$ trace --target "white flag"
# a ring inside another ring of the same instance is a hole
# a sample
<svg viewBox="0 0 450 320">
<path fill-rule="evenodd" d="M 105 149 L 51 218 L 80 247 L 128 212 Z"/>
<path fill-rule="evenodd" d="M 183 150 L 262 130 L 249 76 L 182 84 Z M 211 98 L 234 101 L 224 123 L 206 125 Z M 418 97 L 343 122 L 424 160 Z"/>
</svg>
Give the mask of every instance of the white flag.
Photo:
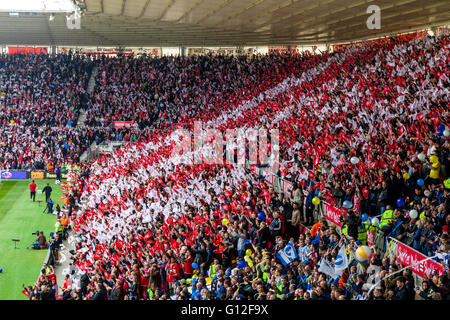
<svg viewBox="0 0 450 320">
<path fill-rule="evenodd" d="M 335 279 L 340 276 L 339 275 L 335 273 L 335 271 L 331 264 L 325 261 L 327 260 L 323 259 L 322 259 L 320 263 L 318 271 L 326 274 L 327 275 L 328 275 L 334 279 Z"/>
<path fill-rule="evenodd" d="M 335 259 L 335 273 L 341 275 L 343 269 L 347 268 L 348 264 L 348 260 L 346 252 L 346 247 L 344 244 L 340 249 Z"/>
</svg>

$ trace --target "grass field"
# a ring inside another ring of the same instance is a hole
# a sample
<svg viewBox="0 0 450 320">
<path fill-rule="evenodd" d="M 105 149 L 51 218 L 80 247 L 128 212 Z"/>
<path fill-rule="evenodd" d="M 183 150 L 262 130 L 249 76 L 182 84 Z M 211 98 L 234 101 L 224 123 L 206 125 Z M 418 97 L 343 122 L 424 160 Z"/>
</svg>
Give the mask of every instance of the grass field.
<svg viewBox="0 0 450 320">
<path fill-rule="evenodd" d="M 35 250 L 26 248 L 37 238 L 32 233 L 38 230 L 43 231 L 47 239 L 49 238 L 49 233 L 54 231 L 54 224 L 56 220 L 56 216 L 52 214 L 43 213 L 45 206 L 45 196 L 41 191 L 48 182 L 53 189 L 51 197 L 55 203 L 54 208 L 58 202 L 62 208 L 63 200 L 61 199 L 62 193 L 60 185 L 55 185 L 55 180 L 35 180 L 37 185 L 36 200 L 43 200 L 43 203 L 33 202 L 30 199 L 29 184 L 32 180 L 2 180 L 0 186 L 0 268 L 4 270 L 0 274 L 0 300 L 26 300 L 27 298 L 22 292 L 22 284 L 33 286 L 39 275 L 41 267 L 46 256 L 47 250 Z M 17 244 L 18 249 L 14 249 L 13 237 L 21 240 Z"/>
</svg>

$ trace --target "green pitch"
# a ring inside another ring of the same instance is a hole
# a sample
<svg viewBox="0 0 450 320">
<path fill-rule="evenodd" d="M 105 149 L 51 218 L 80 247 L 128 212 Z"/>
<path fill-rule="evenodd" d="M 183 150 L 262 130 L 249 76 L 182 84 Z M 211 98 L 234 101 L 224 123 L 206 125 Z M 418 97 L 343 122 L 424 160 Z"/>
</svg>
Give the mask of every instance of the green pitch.
<svg viewBox="0 0 450 320">
<path fill-rule="evenodd" d="M 47 250 L 40 250 L 26 249 L 37 237 L 31 233 L 38 231 L 44 231 L 44 235 L 49 239 L 49 234 L 54 231 L 54 225 L 56 220 L 56 216 L 52 214 L 42 213 L 45 207 L 45 194 L 42 194 L 42 190 L 48 182 L 53 190 L 51 196 L 52 200 L 56 203 L 63 205 L 61 186 L 55 184 L 55 180 L 34 180 L 37 185 L 36 200 L 43 200 L 43 203 L 33 202 L 30 199 L 29 184 L 32 180 L 2 180 L 0 186 L 0 268 L 4 270 L 0 274 L 0 300 L 26 300 L 27 298 L 22 292 L 22 284 L 29 285 L 34 285 L 40 273 L 40 269 L 47 254 Z M 17 243 L 17 249 L 14 249 L 14 245 L 13 238 L 17 238 L 21 241 Z"/>
</svg>

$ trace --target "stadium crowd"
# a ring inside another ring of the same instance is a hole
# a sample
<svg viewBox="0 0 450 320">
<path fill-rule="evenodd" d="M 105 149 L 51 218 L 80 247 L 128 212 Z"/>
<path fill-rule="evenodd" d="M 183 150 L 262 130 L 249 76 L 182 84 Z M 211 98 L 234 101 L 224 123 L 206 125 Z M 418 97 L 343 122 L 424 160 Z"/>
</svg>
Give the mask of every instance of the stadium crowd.
<svg viewBox="0 0 450 320">
<path fill-rule="evenodd" d="M 66 161 L 73 161 L 78 162 L 78 158 L 86 149 L 89 144 L 89 137 L 86 133 L 75 128 L 80 110 L 86 108 L 87 96 L 86 89 L 89 77 L 91 65 L 85 57 L 70 54 L 57 55 L 35 54 L 24 55 L 20 54 L 7 55 L 3 53 L 0 57 L 0 134 L 0 168 L 12 170 L 26 169 L 46 169 L 48 164 L 54 167 L 58 165 L 63 166 Z"/>
<path fill-rule="evenodd" d="M 68 239 L 76 248 L 72 255 L 77 274 L 67 273 L 61 299 L 110 300 L 135 299 L 168 300 L 266 300 L 281 299 L 304 300 L 377 300 L 448 299 L 449 204 L 448 185 L 449 152 L 448 125 L 450 38 L 446 36 L 424 37 L 420 39 L 389 38 L 319 55 L 266 56 L 251 62 L 210 58 L 139 60 L 128 59 L 101 60 L 100 85 L 96 90 L 89 121 L 92 126 L 106 125 L 120 114 L 135 122 L 142 118 L 140 136 L 114 153 L 80 165 L 81 170 L 64 189 L 72 200 L 68 205 L 75 234 Z M 242 166 L 229 163 L 223 165 L 186 163 L 186 157 L 192 159 L 210 150 L 208 146 L 182 154 L 173 151 L 179 140 L 172 133 L 181 128 L 193 129 L 194 121 L 202 121 L 204 128 L 216 128 L 221 131 L 234 128 L 264 128 L 280 130 L 280 163 L 274 166 L 274 174 L 295 184 L 289 196 L 279 194 Z M 372 245 L 373 257 L 364 264 L 354 258 L 355 248 L 368 242 L 366 230 L 372 227 L 403 242 L 446 266 L 444 274 L 431 273 L 420 287 L 415 286 L 410 268 L 396 274 L 403 266 L 383 256 L 384 252 Z M 315 198 L 345 210 L 343 235 L 324 217 L 314 222 Z M 348 254 L 349 266 L 337 275 L 324 271 L 323 262 L 334 264 L 342 246 Z M 44 276 L 36 286 L 42 288 L 31 298 L 56 297 L 57 291 Z M 291 244 L 299 257 L 284 266 L 276 254 Z M 155 107 L 158 120 L 149 128 L 150 118 L 135 116 Z M 145 85 L 149 77 L 159 91 L 153 96 Z M 364 222 L 363 215 L 379 218 L 379 225 Z M 166 83 L 160 72 L 176 72 L 173 78 Z M 209 81 L 200 82 L 202 71 Z M 221 66 L 221 74 L 210 74 Z M 256 75 L 257 70 L 268 70 Z"/>
</svg>

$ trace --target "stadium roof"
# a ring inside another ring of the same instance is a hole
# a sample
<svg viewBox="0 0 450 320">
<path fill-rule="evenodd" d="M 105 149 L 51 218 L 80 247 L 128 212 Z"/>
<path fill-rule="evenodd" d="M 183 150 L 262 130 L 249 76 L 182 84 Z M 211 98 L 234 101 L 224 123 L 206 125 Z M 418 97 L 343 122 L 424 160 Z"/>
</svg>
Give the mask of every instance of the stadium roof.
<svg viewBox="0 0 450 320">
<path fill-rule="evenodd" d="M 450 23 L 450 1 L 446 0 L 247 0 L 77 0 L 79 6 L 82 10 L 80 29 L 67 29 L 65 13 L 54 13 L 54 19 L 49 19 L 50 13 L 31 13 L 21 12 L 12 16 L 9 12 L 0 12 L 0 44 L 38 45 L 93 46 L 139 46 L 169 47 L 178 46 L 211 46 L 292 45 L 347 42 L 400 32 L 410 31 Z M 378 5 L 381 9 L 381 29 L 369 30 L 365 24 L 370 14 L 365 11 L 371 5 Z"/>
</svg>

